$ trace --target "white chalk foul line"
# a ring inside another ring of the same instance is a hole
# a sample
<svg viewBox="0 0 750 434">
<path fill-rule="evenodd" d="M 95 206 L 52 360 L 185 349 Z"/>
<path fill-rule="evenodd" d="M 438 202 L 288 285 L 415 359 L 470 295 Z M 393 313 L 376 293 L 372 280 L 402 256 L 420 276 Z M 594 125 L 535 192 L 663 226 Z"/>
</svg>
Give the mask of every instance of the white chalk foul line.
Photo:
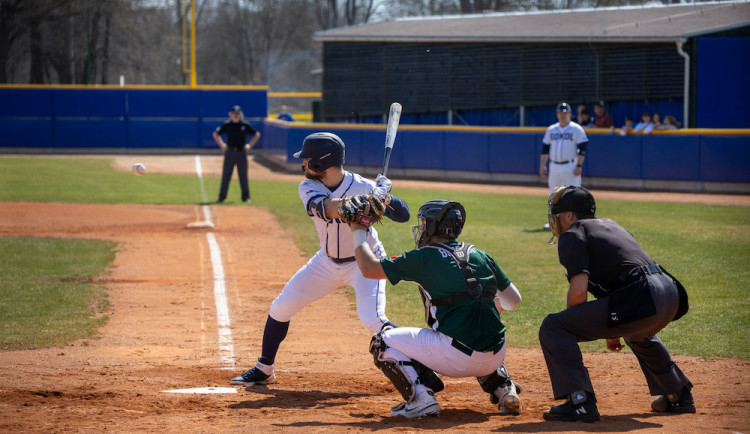
<svg viewBox="0 0 750 434">
<path fill-rule="evenodd" d="M 207 232 L 206 235 L 209 247 L 213 271 L 214 291 L 214 296 L 217 314 L 218 336 L 219 354 L 221 369 L 233 370 L 235 366 L 235 358 L 232 337 L 230 319 L 226 295 L 225 277 L 220 248 L 213 232 Z M 196 166 L 196 173 L 200 180 L 202 199 L 206 203 L 206 194 L 202 174 L 202 170 L 200 158 L 197 154 L 195 158 Z M 205 222 L 212 223 L 210 208 L 208 205 L 203 205 L 203 210 Z"/>
<path fill-rule="evenodd" d="M 226 294 L 225 281 L 220 248 L 212 231 L 206 234 L 208 240 L 213 268 L 214 286 L 214 294 L 217 316 L 219 350 L 222 369 L 233 369 L 235 360 Z"/>
</svg>

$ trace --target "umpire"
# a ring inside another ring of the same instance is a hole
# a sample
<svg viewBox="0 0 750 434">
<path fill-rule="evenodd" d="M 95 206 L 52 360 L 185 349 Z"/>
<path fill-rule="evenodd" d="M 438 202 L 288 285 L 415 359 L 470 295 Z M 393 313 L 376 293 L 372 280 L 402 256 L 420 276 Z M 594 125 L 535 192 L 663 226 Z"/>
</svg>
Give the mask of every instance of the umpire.
<svg viewBox="0 0 750 434">
<path fill-rule="evenodd" d="M 214 131 L 213 137 L 218 146 L 224 151 L 224 156 L 221 187 L 217 203 L 223 203 L 226 198 L 230 181 L 236 165 L 240 182 L 242 202 L 250 203 L 250 194 L 248 182 L 248 164 L 247 151 L 254 146 L 260 137 L 260 133 L 255 130 L 249 123 L 245 122 L 242 110 L 239 105 L 234 105 L 229 113 L 231 119 L 226 121 Z M 246 139 L 248 135 L 253 137 L 247 144 Z M 222 134 L 226 134 L 226 144 L 222 139 Z"/>
<path fill-rule="evenodd" d="M 549 244 L 559 237 L 558 255 L 560 263 L 566 268 L 569 285 L 566 310 L 546 316 L 540 328 L 539 338 L 548 369 L 555 399 L 568 399 L 564 404 L 555 406 L 543 414 L 545 420 L 594 422 L 600 419 L 592 385 L 577 342 L 606 338 L 609 351 L 619 351 L 623 348 L 620 342 L 621 336 L 637 357 L 652 395 L 659 395 L 651 404 L 653 412 L 696 413 L 691 390 L 692 384 L 681 371 L 656 333 L 688 311 L 687 295 L 682 285 L 645 253 L 633 236 L 612 220 L 596 218 L 594 198 L 585 187 L 557 187 L 550 196 L 548 217 L 553 236 Z M 597 300 L 586 302 L 589 291 Z"/>
</svg>

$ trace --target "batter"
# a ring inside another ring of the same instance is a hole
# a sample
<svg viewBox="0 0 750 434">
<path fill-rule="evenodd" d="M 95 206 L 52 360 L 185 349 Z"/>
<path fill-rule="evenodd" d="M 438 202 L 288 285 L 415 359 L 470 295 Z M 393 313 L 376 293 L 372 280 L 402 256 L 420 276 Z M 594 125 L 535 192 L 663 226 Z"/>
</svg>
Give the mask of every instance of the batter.
<svg viewBox="0 0 750 434">
<path fill-rule="evenodd" d="M 405 201 L 389 194 L 391 183 L 385 176 L 378 176 L 374 182 L 357 174 L 344 170 L 345 148 L 344 142 L 335 134 L 323 132 L 311 134 L 304 139 L 302 150 L 293 155 L 297 158 L 303 159 L 302 168 L 306 178 L 299 186 L 299 197 L 307 213 L 314 222 L 320 242 L 320 249 L 289 281 L 271 305 L 264 331 L 261 354 L 255 367 L 232 379 L 229 383 L 243 385 L 270 384 L 276 381 L 274 370 L 276 354 L 287 333 L 291 318 L 304 307 L 339 287 L 349 285 L 354 288 L 359 319 L 372 334 L 378 333 L 384 326 L 395 326 L 385 316 L 385 280 L 364 278 L 355 261 L 351 229 L 339 217 L 337 209 L 340 201 L 347 196 L 370 193 L 390 202 L 384 216 L 398 222 L 407 222 L 411 216 Z M 386 255 L 375 228 L 370 228 L 366 240 L 369 250 L 379 259 Z"/>
</svg>

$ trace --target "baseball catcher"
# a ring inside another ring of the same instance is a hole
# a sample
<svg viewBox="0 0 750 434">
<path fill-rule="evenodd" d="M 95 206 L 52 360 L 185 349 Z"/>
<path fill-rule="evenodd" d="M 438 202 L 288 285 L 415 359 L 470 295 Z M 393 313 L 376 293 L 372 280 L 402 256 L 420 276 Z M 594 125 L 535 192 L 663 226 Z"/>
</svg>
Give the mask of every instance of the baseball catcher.
<svg viewBox="0 0 750 434">
<path fill-rule="evenodd" d="M 413 418 L 440 414 L 441 409 L 434 395 L 445 387 L 435 373 L 452 377 L 476 377 L 481 387 L 502 413 L 520 413 L 521 407 L 517 385 L 510 379 L 504 365 L 506 328 L 500 318 L 500 311 L 514 309 L 521 301 L 520 293 L 489 255 L 470 244 L 457 241 L 467 216 L 461 203 L 445 200 L 432 200 L 420 206 L 417 225 L 412 227 L 416 248 L 393 258 L 377 258 L 367 246 L 367 229 L 363 224 L 352 223 L 356 262 L 364 276 L 373 279 L 388 279 L 394 285 L 403 280 L 417 282 L 424 303 L 426 322 L 430 328 L 405 327 L 384 329 L 373 337 L 370 348 L 375 364 L 393 384 L 405 401 L 391 408 L 391 415 Z"/>
</svg>

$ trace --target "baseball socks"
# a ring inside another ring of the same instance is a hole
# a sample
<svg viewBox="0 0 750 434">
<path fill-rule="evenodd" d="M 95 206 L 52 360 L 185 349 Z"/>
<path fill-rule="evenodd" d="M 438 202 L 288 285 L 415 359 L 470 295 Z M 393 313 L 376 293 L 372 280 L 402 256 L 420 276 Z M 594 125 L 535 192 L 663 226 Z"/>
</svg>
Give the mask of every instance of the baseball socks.
<svg viewBox="0 0 750 434">
<path fill-rule="evenodd" d="M 274 319 L 269 315 L 265 326 L 263 338 L 261 356 L 255 366 L 243 374 L 230 380 L 230 384 L 249 385 L 262 385 L 275 383 L 276 379 L 274 371 L 274 365 L 275 357 L 281 343 L 285 338 L 287 334 L 290 322 L 281 322 Z"/>
<path fill-rule="evenodd" d="M 258 360 L 262 363 L 270 365 L 274 365 L 275 358 L 281 343 L 285 338 L 289 328 L 290 322 L 281 322 L 274 319 L 269 315 L 265 326 L 262 344 L 261 356 Z"/>
</svg>

